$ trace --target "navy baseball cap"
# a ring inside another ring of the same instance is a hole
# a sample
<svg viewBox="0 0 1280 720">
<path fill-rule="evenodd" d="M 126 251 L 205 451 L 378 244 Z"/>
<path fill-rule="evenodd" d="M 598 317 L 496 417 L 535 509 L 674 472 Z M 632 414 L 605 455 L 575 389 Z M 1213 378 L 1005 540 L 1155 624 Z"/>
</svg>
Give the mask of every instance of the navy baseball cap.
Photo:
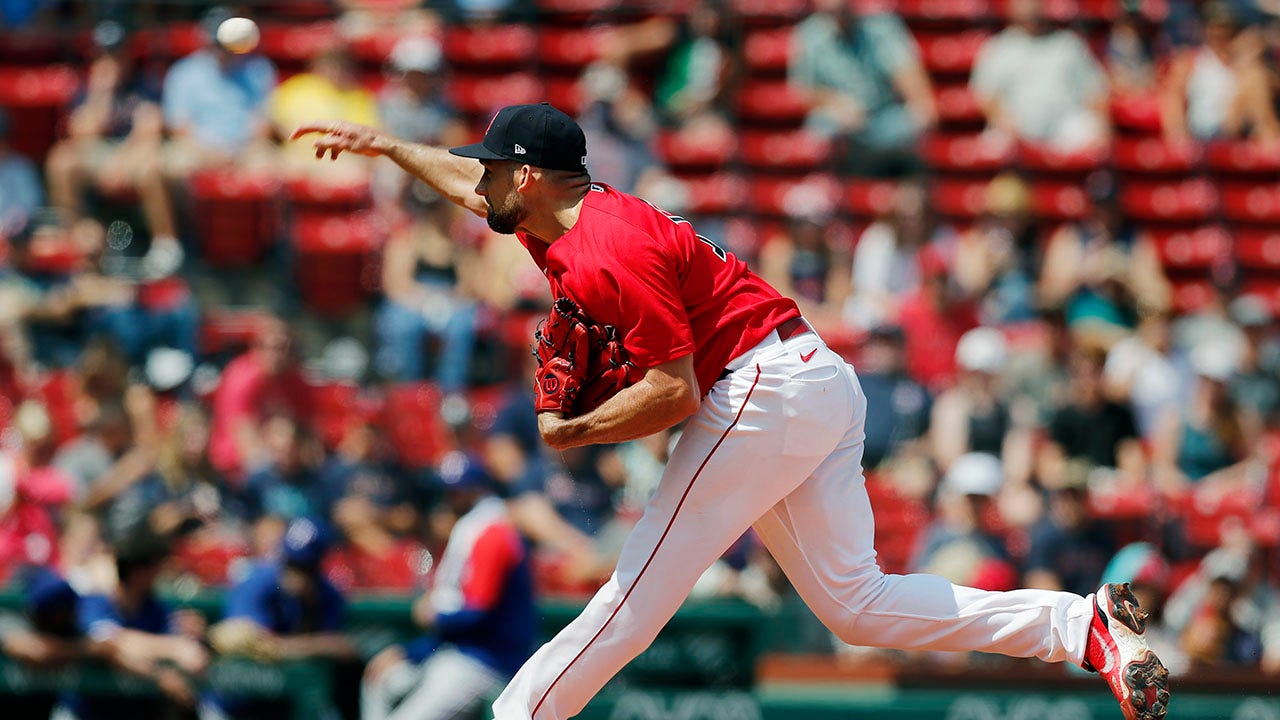
<svg viewBox="0 0 1280 720">
<path fill-rule="evenodd" d="M 459 451 L 449 452 L 442 460 L 439 469 L 440 482 L 446 491 L 455 491 L 485 489 L 491 487 L 491 478 L 479 459 Z"/>
<path fill-rule="evenodd" d="M 290 522 L 285 531 L 282 541 L 282 555 L 287 564 L 308 569 L 318 568 L 320 562 L 330 545 L 330 537 L 327 526 L 323 523 L 309 518 L 299 518 Z"/>
<path fill-rule="evenodd" d="M 490 123 L 481 142 L 454 148 L 449 151 L 457 156 L 486 160 L 509 160 L 528 164 L 536 167 L 566 171 L 584 171 L 586 167 L 586 144 L 584 131 L 571 117 L 547 103 L 507 106 L 498 111 Z"/>
<path fill-rule="evenodd" d="M 26 606 L 28 611 L 33 614 L 45 613 L 60 608 L 74 607 L 80 597 L 69 583 L 56 573 L 46 568 L 38 568 L 32 572 L 26 583 Z"/>
</svg>

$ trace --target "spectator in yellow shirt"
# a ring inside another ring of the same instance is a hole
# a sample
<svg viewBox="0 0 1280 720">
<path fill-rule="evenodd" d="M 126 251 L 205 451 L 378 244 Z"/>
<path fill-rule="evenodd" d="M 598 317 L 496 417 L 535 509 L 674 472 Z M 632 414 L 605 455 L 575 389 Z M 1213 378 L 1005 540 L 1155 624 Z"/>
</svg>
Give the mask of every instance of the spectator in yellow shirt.
<svg viewBox="0 0 1280 720">
<path fill-rule="evenodd" d="M 290 78 L 277 87 L 270 100 L 270 118 L 280 134 L 286 137 L 300 124 L 317 120 L 348 121 L 376 127 L 380 126 L 375 95 L 359 85 L 353 61 L 344 47 L 333 47 L 320 52 L 311 62 L 309 71 Z M 301 175 L 340 183 L 367 181 L 371 170 L 370 159 L 348 153 L 333 162 L 315 163 L 313 149 L 303 144 L 289 144 L 284 154 L 286 173 L 294 178 Z"/>
</svg>

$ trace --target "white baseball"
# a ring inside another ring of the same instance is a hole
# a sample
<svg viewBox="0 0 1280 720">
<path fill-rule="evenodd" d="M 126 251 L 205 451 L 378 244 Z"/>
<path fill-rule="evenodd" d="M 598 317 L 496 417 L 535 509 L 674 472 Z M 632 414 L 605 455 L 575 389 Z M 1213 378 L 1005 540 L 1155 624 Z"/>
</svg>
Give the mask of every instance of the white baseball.
<svg viewBox="0 0 1280 720">
<path fill-rule="evenodd" d="M 258 45 L 260 38 L 260 32 L 256 23 L 251 19 L 244 17 L 232 17 L 223 21 L 217 28 L 216 37 L 218 43 L 228 51 L 234 54 L 244 54 L 253 51 Z"/>
</svg>

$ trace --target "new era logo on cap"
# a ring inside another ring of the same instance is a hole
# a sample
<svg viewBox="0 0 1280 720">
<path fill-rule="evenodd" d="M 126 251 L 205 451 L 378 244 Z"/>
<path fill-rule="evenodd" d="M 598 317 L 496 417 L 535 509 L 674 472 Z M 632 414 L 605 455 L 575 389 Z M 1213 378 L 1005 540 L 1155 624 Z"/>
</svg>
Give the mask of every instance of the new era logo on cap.
<svg viewBox="0 0 1280 720">
<path fill-rule="evenodd" d="M 570 171 L 586 170 L 586 147 L 585 136 L 579 125 L 568 115 L 546 103 L 531 105 L 515 105 L 502 108 L 493 118 L 481 142 L 450 149 L 455 155 L 483 160 L 513 160 L 543 168 Z"/>
</svg>

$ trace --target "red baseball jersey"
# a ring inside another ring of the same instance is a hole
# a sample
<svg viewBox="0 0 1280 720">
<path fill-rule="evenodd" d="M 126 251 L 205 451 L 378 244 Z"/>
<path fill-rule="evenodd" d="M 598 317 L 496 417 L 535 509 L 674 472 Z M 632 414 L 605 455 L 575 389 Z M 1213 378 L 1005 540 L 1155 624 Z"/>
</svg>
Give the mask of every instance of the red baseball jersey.
<svg viewBox="0 0 1280 720">
<path fill-rule="evenodd" d="M 695 370 L 701 394 L 705 395 L 729 361 L 758 344 L 768 333 L 783 322 L 800 316 L 797 306 L 748 269 L 747 264 L 695 232 L 688 220 L 662 212 L 648 202 L 594 182 L 586 195 L 577 223 L 570 231 L 550 245 L 521 233 L 516 235 L 548 278 L 553 295 L 573 299 L 595 322 L 617 326 L 635 365 L 643 370 L 693 353 Z"/>
</svg>

